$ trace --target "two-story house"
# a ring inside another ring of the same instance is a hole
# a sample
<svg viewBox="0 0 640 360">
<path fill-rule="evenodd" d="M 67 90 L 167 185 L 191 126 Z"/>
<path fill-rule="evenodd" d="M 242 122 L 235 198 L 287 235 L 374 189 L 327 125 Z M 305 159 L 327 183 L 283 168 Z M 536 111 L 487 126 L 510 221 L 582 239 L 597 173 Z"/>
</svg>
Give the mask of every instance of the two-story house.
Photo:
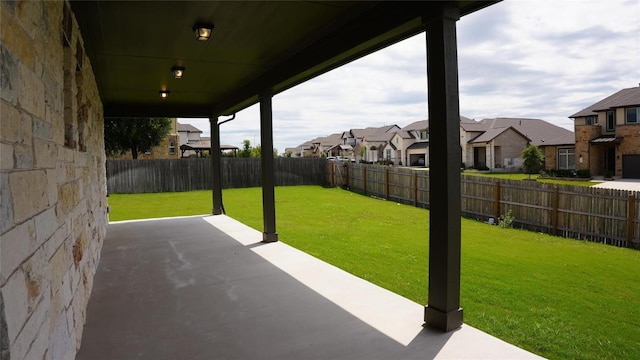
<svg viewBox="0 0 640 360">
<path fill-rule="evenodd" d="M 625 178 L 640 178 L 640 86 L 621 90 L 570 116 L 574 120 L 577 164 L 577 168 L 584 169 L 590 169 L 593 175 L 602 175 L 611 174 Z"/>
<path fill-rule="evenodd" d="M 364 129 L 351 129 L 342 133 L 341 138 L 341 145 L 349 145 L 344 147 L 346 148 L 351 147 L 352 149 L 347 157 L 353 158 L 357 161 L 363 160 L 367 161 L 374 162 L 383 157 L 384 156 L 380 153 L 383 149 L 379 147 L 386 145 L 381 143 L 382 138 L 386 138 L 385 144 L 394 132 L 398 131 L 400 127 L 396 125 L 386 125 L 388 126 L 376 127 L 368 127 Z M 389 134 L 388 138 L 385 134 Z"/>
</svg>

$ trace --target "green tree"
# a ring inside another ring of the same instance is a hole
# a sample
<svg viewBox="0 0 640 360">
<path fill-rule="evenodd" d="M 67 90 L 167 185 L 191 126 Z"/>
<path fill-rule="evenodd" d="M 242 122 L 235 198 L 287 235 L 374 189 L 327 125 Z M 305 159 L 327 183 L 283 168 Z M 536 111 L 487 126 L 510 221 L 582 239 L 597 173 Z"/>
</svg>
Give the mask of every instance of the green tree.
<svg viewBox="0 0 640 360">
<path fill-rule="evenodd" d="M 245 139 L 245 140 L 242 141 L 243 145 L 241 150 L 239 152 L 239 157 L 251 157 L 251 145 L 250 140 Z"/>
<path fill-rule="evenodd" d="M 148 150 L 157 145 L 170 133 L 172 120 L 169 118 L 105 118 L 104 132 L 105 150 L 107 156 L 121 155 L 130 150 L 132 154 L 132 159 L 137 159 L 139 152 Z"/>
<path fill-rule="evenodd" d="M 525 173 L 529 174 L 530 179 L 530 174 L 534 174 L 539 172 L 542 168 L 544 161 L 544 157 L 542 153 L 538 147 L 534 145 L 531 145 L 524 149 L 521 155 L 523 159 L 523 166 Z"/>
</svg>

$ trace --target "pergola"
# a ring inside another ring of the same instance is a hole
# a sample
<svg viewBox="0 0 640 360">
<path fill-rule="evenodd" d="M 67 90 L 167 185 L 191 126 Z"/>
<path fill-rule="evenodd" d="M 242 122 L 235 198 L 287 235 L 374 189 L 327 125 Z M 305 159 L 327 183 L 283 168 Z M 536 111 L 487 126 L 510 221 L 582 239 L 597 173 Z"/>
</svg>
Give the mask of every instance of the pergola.
<svg viewBox="0 0 640 360">
<path fill-rule="evenodd" d="M 425 308 L 425 323 L 446 332 L 462 325 L 462 310 L 459 305 L 460 291 L 460 172 L 458 76 L 456 22 L 462 16 L 490 5 L 495 1 L 353 2 L 216 2 L 194 1 L 152 2 L 98 0 L 94 1 L 72 1 L 71 5 L 84 39 L 84 50 L 90 58 L 104 107 L 104 117 L 206 117 L 210 119 L 212 143 L 213 214 L 222 214 L 219 123 L 218 117 L 233 114 L 259 102 L 261 130 L 264 242 L 278 241 L 275 211 L 272 118 L 272 97 L 300 83 L 423 31 L 427 34 L 428 113 L 430 121 L 430 186 L 429 281 L 428 304 Z M 193 26 L 198 24 L 213 27 L 209 41 L 196 41 Z M 183 78 L 174 78 L 172 69 L 183 69 Z"/>
</svg>

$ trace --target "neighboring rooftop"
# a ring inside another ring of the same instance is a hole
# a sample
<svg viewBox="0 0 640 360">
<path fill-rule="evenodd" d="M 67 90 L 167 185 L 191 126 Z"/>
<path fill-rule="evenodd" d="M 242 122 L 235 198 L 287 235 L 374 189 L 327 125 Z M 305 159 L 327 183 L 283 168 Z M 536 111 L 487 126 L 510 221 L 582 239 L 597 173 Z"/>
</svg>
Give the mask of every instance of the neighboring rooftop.
<svg viewBox="0 0 640 360">
<path fill-rule="evenodd" d="M 190 124 L 187 124 L 177 123 L 177 131 L 180 132 L 193 132 L 202 133 L 204 132 Z"/>
<path fill-rule="evenodd" d="M 479 122 L 478 128 L 484 125 L 484 130 L 506 128 L 511 127 L 525 136 L 530 139 L 531 143 L 537 146 L 573 144 L 575 140 L 573 132 L 540 119 L 514 118 L 493 118 L 491 119 L 484 119 Z"/>
<path fill-rule="evenodd" d="M 597 111 L 603 111 L 620 107 L 635 106 L 640 106 L 640 86 L 636 87 L 623 89 L 610 96 L 607 97 L 584 109 L 568 117 L 573 118 L 595 115 Z"/>
</svg>

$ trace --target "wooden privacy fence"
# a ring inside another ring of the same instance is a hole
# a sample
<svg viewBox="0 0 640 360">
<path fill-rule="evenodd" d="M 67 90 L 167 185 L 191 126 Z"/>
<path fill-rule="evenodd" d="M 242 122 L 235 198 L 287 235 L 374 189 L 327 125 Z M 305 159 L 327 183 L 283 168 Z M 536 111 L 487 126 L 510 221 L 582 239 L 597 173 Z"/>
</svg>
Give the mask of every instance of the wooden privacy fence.
<svg viewBox="0 0 640 360">
<path fill-rule="evenodd" d="M 544 232 L 570 238 L 580 239 L 623 247 L 640 248 L 640 198 L 637 193 L 627 191 L 545 183 L 534 181 L 495 180 L 497 178 L 461 175 L 461 211 L 464 216 L 484 221 L 492 218 L 496 221 L 510 210 L 516 225 L 529 230 Z M 340 186 L 371 196 L 425 208 L 429 208 L 429 171 L 422 169 L 400 168 L 384 166 L 329 162 L 330 185 Z"/>
<path fill-rule="evenodd" d="M 211 158 L 187 158 L 183 159 L 133 160 L 107 160 L 106 166 L 107 174 L 107 189 L 109 193 L 173 192 L 211 189 Z M 275 182 L 276 186 L 297 185 L 326 185 L 327 173 L 326 159 L 317 158 L 275 158 Z M 221 164 L 222 176 L 222 188 L 256 187 L 261 185 L 261 169 L 260 158 L 222 158 Z"/>
</svg>

